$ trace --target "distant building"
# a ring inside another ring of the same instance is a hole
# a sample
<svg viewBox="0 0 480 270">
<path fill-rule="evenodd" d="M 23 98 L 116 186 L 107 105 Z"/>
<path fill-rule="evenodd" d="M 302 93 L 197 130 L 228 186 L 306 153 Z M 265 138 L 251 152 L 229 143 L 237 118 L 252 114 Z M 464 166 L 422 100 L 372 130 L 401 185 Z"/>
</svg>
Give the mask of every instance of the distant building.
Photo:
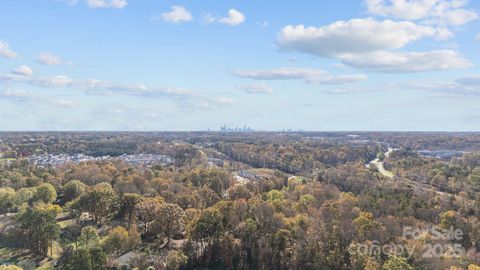
<svg viewBox="0 0 480 270">
<path fill-rule="evenodd" d="M 254 132 L 255 130 L 247 126 L 242 127 L 244 128 L 237 127 L 233 128 L 227 126 L 227 125 L 223 125 L 225 126 L 220 127 L 220 132 Z"/>
<path fill-rule="evenodd" d="M 208 157 L 207 159 L 207 163 L 208 161 L 209 165 L 214 166 L 223 167 L 224 165 L 224 160 L 222 159 Z"/>
<path fill-rule="evenodd" d="M 264 176 L 260 175 L 244 170 L 240 170 L 238 173 L 239 176 L 243 178 L 245 178 L 251 180 L 260 180 L 265 178 Z"/>
</svg>

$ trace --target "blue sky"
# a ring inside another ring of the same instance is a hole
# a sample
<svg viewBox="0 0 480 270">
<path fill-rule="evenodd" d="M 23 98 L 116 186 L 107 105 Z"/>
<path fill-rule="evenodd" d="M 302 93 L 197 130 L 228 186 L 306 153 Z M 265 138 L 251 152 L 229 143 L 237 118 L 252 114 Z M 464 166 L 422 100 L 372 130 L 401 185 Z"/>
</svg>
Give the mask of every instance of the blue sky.
<svg viewBox="0 0 480 270">
<path fill-rule="evenodd" d="M 387 0 L 295 1 L 229 1 L 207 0 L 202 1 L 114 0 L 2 0 L 0 7 L 0 130 L 139 130 L 152 131 L 175 130 L 218 130 L 221 125 L 248 126 L 258 130 L 302 129 L 312 130 L 479 131 L 480 121 L 480 2 L 463 0 Z"/>
</svg>

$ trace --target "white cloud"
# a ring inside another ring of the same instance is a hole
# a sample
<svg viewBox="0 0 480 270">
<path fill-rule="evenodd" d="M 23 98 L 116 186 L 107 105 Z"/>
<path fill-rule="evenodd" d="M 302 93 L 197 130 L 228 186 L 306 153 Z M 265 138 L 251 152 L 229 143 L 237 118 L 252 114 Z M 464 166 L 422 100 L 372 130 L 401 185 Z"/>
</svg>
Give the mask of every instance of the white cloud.
<svg viewBox="0 0 480 270">
<path fill-rule="evenodd" d="M 459 82 L 460 79 L 454 81 L 448 82 L 436 82 L 432 83 L 424 82 L 419 82 L 407 84 L 406 86 L 401 86 L 403 89 L 407 87 L 411 89 L 425 90 L 430 91 L 436 94 L 434 97 L 445 97 L 449 98 L 454 97 L 465 98 L 480 97 L 480 85 L 476 84 L 477 85 L 464 84 Z"/>
<path fill-rule="evenodd" d="M 426 37 L 444 38 L 447 30 L 440 30 L 427 26 L 422 26 L 408 21 L 398 22 L 389 20 L 379 21 L 372 18 L 354 19 L 347 21 L 338 21 L 329 25 L 321 27 L 306 27 L 302 25 L 295 26 L 289 25 L 283 28 L 278 37 L 278 42 L 281 47 L 287 49 L 304 52 L 323 57 L 342 57 L 347 55 L 365 53 L 383 50 L 399 49 L 408 44 Z"/>
<path fill-rule="evenodd" d="M 449 50 L 443 50 L 420 52 L 401 52 L 395 51 L 428 36 L 437 40 L 445 40 L 454 35 L 446 28 L 425 26 L 406 21 L 398 22 L 388 20 L 378 21 L 372 18 L 365 19 L 353 19 L 349 21 L 339 21 L 323 27 L 287 26 L 282 29 L 278 36 L 278 43 L 281 48 L 311 54 L 317 56 L 331 58 L 340 60 L 343 64 L 367 70 L 383 72 L 415 72 L 470 67 L 472 65 L 457 52 Z"/>
<path fill-rule="evenodd" d="M 26 76 L 22 74 L 19 74 L 13 70 L 11 74 L 0 74 L 0 82 L 13 82 L 24 83 L 36 86 L 43 87 L 55 87 L 59 88 L 66 87 L 72 87 L 77 83 L 72 79 L 63 75 L 50 76 L 40 77 L 30 76 Z"/>
<path fill-rule="evenodd" d="M 77 106 L 77 103 L 74 102 L 70 100 L 56 100 L 52 101 L 52 104 L 59 107 L 68 108 L 72 108 Z"/>
<path fill-rule="evenodd" d="M 480 42 L 480 33 L 475 36 L 475 40 L 478 42 Z"/>
<path fill-rule="evenodd" d="M 462 25 L 479 18 L 478 14 L 473 10 L 464 8 L 468 5 L 468 0 L 365 0 L 367 9 L 370 14 L 388 17 L 392 17 L 396 19 L 420 21 L 424 23 L 444 25 Z"/>
<path fill-rule="evenodd" d="M 152 86 L 147 86 L 143 84 L 129 84 L 104 81 L 95 79 L 85 80 L 75 80 L 63 75 L 40 77 L 30 77 L 19 75 L 13 73 L 5 74 L 0 74 L 0 82 L 10 82 L 23 83 L 40 87 L 68 89 L 81 91 L 89 95 L 111 96 L 118 94 L 141 97 L 165 97 L 176 100 L 180 105 L 193 108 L 204 107 L 202 108 L 235 104 L 232 99 L 225 97 L 213 97 L 201 94 L 191 90 L 183 88 Z"/>
<path fill-rule="evenodd" d="M 230 98 L 224 97 L 212 97 L 214 98 L 210 98 L 210 102 L 214 104 L 223 105 L 233 105 L 235 102 L 235 100 Z"/>
<path fill-rule="evenodd" d="M 242 23 L 246 20 L 245 15 L 243 14 L 239 11 L 235 9 L 231 9 L 228 11 L 228 15 L 227 17 L 217 18 L 210 15 L 206 15 L 206 21 L 210 23 L 214 23 L 215 22 L 232 26 L 236 26 Z"/>
<path fill-rule="evenodd" d="M 243 14 L 237 10 L 233 9 L 230 9 L 228 12 L 228 16 L 226 17 L 221 18 L 217 21 L 220 23 L 226 24 L 231 26 L 235 26 L 240 24 L 244 22 L 245 21 L 245 17 L 244 14 Z"/>
<path fill-rule="evenodd" d="M 171 6 L 171 11 L 167 12 L 161 14 L 161 19 L 168 22 L 178 23 L 191 21 L 194 19 L 193 18 L 190 12 L 182 6 Z M 158 18 L 153 18 L 156 19 Z"/>
<path fill-rule="evenodd" d="M 57 56 L 47 53 L 42 53 L 40 54 L 39 54 L 36 60 L 40 63 L 44 65 L 59 65 L 64 63 L 64 61 L 60 58 Z"/>
<path fill-rule="evenodd" d="M 247 93 L 254 94 L 266 94 L 273 93 L 273 91 L 272 87 L 266 84 L 262 83 L 251 83 L 249 84 L 242 84 L 237 87 Z"/>
<path fill-rule="evenodd" d="M 5 89 L 1 94 L 4 97 L 13 98 L 19 100 L 26 100 L 31 98 L 32 96 L 32 94 L 26 91 L 20 90 Z"/>
<path fill-rule="evenodd" d="M 74 84 L 74 80 L 66 76 L 62 75 L 59 75 L 55 76 L 42 77 L 34 78 L 30 79 L 30 83 L 37 86 L 46 87 L 64 87 L 71 86 Z"/>
<path fill-rule="evenodd" d="M 366 89 L 354 87 L 350 87 L 346 88 L 335 88 L 325 89 L 321 91 L 328 94 L 351 94 L 362 93 L 370 91 L 369 89 Z"/>
<path fill-rule="evenodd" d="M 125 0 L 86 0 L 87 2 L 88 7 L 93 8 L 112 8 L 119 9 L 123 8 L 127 5 L 127 1 Z"/>
<path fill-rule="evenodd" d="M 31 76 L 33 75 L 33 71 L 30 67 L 26 65 L 23 65 L 13 70 L 12 73 L 16 75 L 27 76 Z"/>
<path fill-rule="evenodd" d="M 205 97 L 197 98 L 193 100 L 191 100 L 186 104 L 189 106 L 182 106 L 182 109 L 187 111 L 191 111 L 194 109 L 200 109 L 202 110 L 207 109 L 211 109 L 215 107 L 227 107 L 235 104 L 236 102 L 235 100 L 227 97 L 223 97 L 219 96 L 221 97 Z"/>
<path fill-rule="evenodd" d="M 11 49 L 10 48 L 8 43 L 0 40 L 0 56 L 7 58 L 13 58 L 17 57 L 17 53 Z"/>
<path fill-rule="evenodd" d="M 73 6 L 77 4 L 78 2 L 78 0 L 61 0 L 64 2 L 69 5 Z"/>
<path fill-rule="evenodd" d="M 342 62 L 347 65 L 373 71 L 391 73 L 414 72 L 420 72 L 434 70 L 441 70 L 465 68 L 470 67 L 472 64 L 468 61 L 460 56 L 457 52 L 449 50 L 435 50 L 437 51 L 417 52 L 412 52 L 402 53 L 382 51 L 348 57 L 344 58 Z"/>
<path fill-rule="evenodd" d="M 454 81 L 457 83 L 462 85 L 479 86 L 480 88 L 480 75 L 476 75 L 478 76 L 473 76 L 460 78 Z M 480 92 L 479 93 L 480 95 Z"/>
<path fill-rule="evenodd" d="M 203 108 L 212 108 L 218 106 L 234 105 L 235 101 L 227 97 L 206 95 L 189 89 L 174 87 L 148 86 L 144 84 L 130 84 L 113 82 L 94 79 L 84 80 L 75 80 L 63 75 L 38 77 L 34 76 L 26 76 L 17 74 L 13 72 L 5 74 L 0 73 L 0 83 L 4 82 L 19 83 L 40 87 L 51 88 L 55 88 L 80 91 L 89 95 L 108 96 L 119 95 L 126 95 L 138 97 L 163 97 L 175 100 L 181 108 L 189 110 Z M 67 102 L 59 101 L 55 102 L 47 97 L 37 96 L 38 100 L 39 98 L 49 100 L 49 104 L 62 107 L 71 107 L 74 105 Z M 16 93 L 8 92 L 7 94 L 11 96 L 23 94 L 20 92 Z"/>
<path fill-rule="evenodd" d="M 33 104 L 38 105 L 40 104 L 45 105 L 49 105 L 57 107 L 68 108 L 72 108 L 77 106 L 77 103 L 70 100 L 63 99 L 57 100 L 53 99 L 53 97 L 44 95 L 39 95 L 33 92 L 26 91 L 22 90 L 6 89 L 0 93 L 1 97 L 7 98 L 16 102 L 36 102 Z"/>
<path fill-rule="evenodd" d="M 236 76 L 242 78 L 246 78 L 260 80 L 303 80 L 309 83 L 318 84 L 340 84 L 351 83 L 366 80 L 368 77 L 362 74 L 342 75 L 331 75 L 326 71 L 318 69 L 296 68 L 275 68 L 277 69 L 261 70 L 236 70 L 231 73 Z"/>
<path fill-rule="evenodd" d="M 453 37 L 454 37 L 454 35 L 451 31 L 446 28 L 442 27 L 437 27 L 436 30 L 437 30 L 437 34 L 435 38 L 436 40 L 440 41 L 444 41 L 449 39 Z"/>
<path fill-rule="evenodd" d="M 93 79 L 89 79 L 91 80 L 79 81 L 74 82 L 73 87 L 83 91 L 90 94 L 103 95 L 111 95 L 115 93 L 119 93 L 137 96 L 167 96 L 180 99 L 184 98 L 191 98 L 195 96 L 195 93 L 191 90 L 182 88 L 166 87 L 150 87 L 143 84 L 124 84 Z"/>
</svg>

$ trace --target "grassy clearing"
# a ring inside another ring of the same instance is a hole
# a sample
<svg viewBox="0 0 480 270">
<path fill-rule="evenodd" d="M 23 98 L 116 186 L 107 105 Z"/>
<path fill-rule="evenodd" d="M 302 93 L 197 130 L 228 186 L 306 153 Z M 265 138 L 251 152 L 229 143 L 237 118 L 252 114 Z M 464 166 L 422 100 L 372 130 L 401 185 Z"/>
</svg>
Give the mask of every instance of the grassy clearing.
<svg viewBox="0 0 480 270">
<path fill-rule="evenodd" d="M 37 256 L 26 250 L 21 249 L 17 249 L 6 247 L 0 247 L 0 264 L 12 264 L 17 265 L 21 267 L 26 270 L 32 270 L 34 269 L 39 270 L 43 270 L 54 269 L 53 266 L 54 261 L 59 258 L 63 250 L 61 246 L 58 242 L 53 242 L 53 249 L 48 251 L 49 256 L 44 258 Z"/>
</svg>

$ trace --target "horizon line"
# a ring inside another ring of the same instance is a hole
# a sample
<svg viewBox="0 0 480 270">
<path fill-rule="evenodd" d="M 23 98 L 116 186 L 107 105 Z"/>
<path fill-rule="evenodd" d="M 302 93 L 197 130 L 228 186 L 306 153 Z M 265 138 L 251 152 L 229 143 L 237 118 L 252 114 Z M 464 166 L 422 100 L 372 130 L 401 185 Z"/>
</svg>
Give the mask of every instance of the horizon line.
<svg viewBox="0 0 480 270">
<path fill-rule="evenodd" d="M 267 130 L 239 131 L 204 130 L 0 130 L 0 133 L 480 133 L 480 131 L 465 131 L 459 130 L 455 131 L 435 130 L 290 130 Z"/>
</svg>

